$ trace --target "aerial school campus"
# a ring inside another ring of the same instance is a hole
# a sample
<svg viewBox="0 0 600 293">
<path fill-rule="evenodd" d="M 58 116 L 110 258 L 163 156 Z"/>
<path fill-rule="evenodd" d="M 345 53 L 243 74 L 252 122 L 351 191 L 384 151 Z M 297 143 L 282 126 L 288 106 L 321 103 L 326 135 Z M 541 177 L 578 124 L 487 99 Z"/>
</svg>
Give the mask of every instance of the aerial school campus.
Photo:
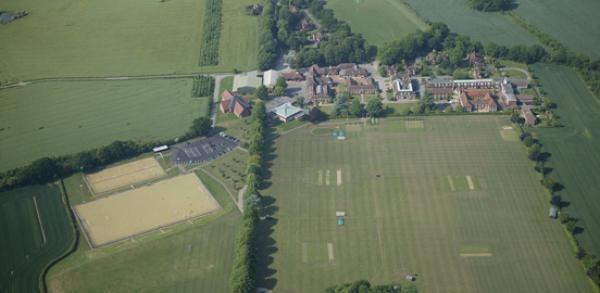
<svg viewBox="0 0 600 293">
<path fill-rule="evenodd" d="M 600 91 L 598 52 L 600 21 L 594 16 L 600 7 L 593 0 L 562 1 L 410 0 L 293 0 L 289 1 L 249 0 L 66 1 L 8 0 L 0 5 L 0 10 L 0 128 L 0 292 L 568 292 L 597 292 L 600 281 L 599 155 Z"/>
</svg>

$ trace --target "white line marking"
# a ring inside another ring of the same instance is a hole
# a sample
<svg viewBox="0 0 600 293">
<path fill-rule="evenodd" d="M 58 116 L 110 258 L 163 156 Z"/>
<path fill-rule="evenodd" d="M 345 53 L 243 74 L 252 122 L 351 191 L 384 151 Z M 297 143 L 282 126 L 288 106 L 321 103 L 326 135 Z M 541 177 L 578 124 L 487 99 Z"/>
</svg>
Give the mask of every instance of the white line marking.
<svg viewBox="0 0 600 293">
<path fill-rule="evenodd" d="M 342 173 L 341 169 L 338 169 L 337 172 L 337 185 L 340 186 L 342 185 Z"/>
<path fill-rule="evenodd" d="M 475 188 L 473 182 L 471 178 L 471 176 L 466 176 L 467 182 L 469 186 L 470 191 L 471 190 L 474 190 Z"/>
<path fill-rule="evenodd" d="M 455 191 L 456 190 L 451 176 L 447 176 L 451 191 Z"/>
<path fill-rule="evenodd" d="M 463 257 L 491 257 L 492 255 L 492 253 L 461 253 L 460 256 Z"/>
<path fill-rule="evenodd" d="M 330 185 L 330 170 L 326 170 L 325 181 L 325 185 L 328 186 Z"/>
<path fill-rule="evenodd" d="M 38 223 L 40 227 L 43 241 L 43 244 L 46 244 L 47 240 L 41 218 L 38 207 L 36 198 L 37 197 L 33 196 L 33 201 L 37 216 Z"/>
<path fill-rule="evenodd" d="M 321 186 L 323 185 L 323 172 L 324 171 L 320 170 L 318 172 L 318 185 Z"/>
<path fill-rule="evenodd" d="M 329 262 L 333 262 L 335 260 L 334 255 L 333 244 L 331 243 L 329 243 L 327 244 L 328 248 L 328 254 Z"/>
</svg>

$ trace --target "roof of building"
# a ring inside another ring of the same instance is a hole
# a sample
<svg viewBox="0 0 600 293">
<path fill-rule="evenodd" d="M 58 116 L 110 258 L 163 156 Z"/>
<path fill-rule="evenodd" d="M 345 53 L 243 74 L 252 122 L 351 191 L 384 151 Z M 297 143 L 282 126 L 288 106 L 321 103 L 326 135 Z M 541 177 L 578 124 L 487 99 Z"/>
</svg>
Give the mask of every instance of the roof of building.
<svg viewBox="0 0 600 293">
<path fill-rule="evenodd" d="M 394 80 L 394 85 L 395 89 L 397 92 L 406 91 L 413 91 L 412 84 L 410 80 L 411 79 L 398 79 Z"/>
<path fill-rule="evenodd" d="M 501 90 L 503 94 L 507 101 L 508 102 L 516 102 L 516 98 L 512 84 L 506 79 L 505 78 L 501 84 Z"/>
<path fill-rule="evenodd" d="M 251 72 L 244 73 L 242 74 L 238 74 L 234 76 L 233 87 L 233 92 L 238 91 L 239 88 L 245 87 L 249 87 L 258 88 L 261 84 L 262 86 L 262 81 L 261 77 L 258 76 L 258 72 L 257 71 L 253 71 Z"/>
<path fill-rule="evenodd" d="M 279 72 L 274 70 L 268 70 L 263 73 L 263 85 L 267 86 L 268 87 L 274 86 L 277 82 L 277 80 L 279 77 Z"/>
<path fill-rule="evenodd" d="M 225 90 L 224 92 L 223 90 L 222 96 L 222 100 L 229 100 L 234 98 L 234 96 L 229 90 Z"/>
<path fill-rule="evenodd" d="M 251 107 L 250 103 L 250 99 L 248 97 L 234 96 L 229 97 L 225 98 L 225 93 L 229 91 L 225 91 L 224 94 L 223 100 L 221 101 L 221 105 L 223 109 L 227 112 L 232 112 L 238 115 L 238 116 L 242 114 L 245 110 L 249 110 Z"/>
<path fill-rule="evenodd" d="M 288 118 L 293 116 L 299 113 L 304 111 L 304 110 L 295 106 L 294 106 L 289 102 L 287 102 L 273 109 L 272 112 L 278 116 L 282 117 L 287 119 Z"/>
</svg>

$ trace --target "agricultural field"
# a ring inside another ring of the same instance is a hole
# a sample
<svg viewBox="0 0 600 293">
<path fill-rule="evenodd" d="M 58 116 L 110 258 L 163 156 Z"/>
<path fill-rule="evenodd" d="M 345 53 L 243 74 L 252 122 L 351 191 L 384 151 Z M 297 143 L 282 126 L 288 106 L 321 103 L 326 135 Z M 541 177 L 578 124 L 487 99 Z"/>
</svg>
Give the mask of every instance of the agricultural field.
<svg viewBox="0 0 600 293">
<path fill-rule="evenodd" d="M 0 240 L 0 292 L 40 292 L 42 287 L 41 281 L 41 275 L 48 265 L 66 253 L 74 245 L 75 233 L 71 219 L 63 202 L 60 187 L 54 184 L 42 186 L 33 186 L 0 193 L 0 230 L 2 234 Z"/>
<path fill-rule="evenodd" d="M 333 9 L 336 17 L 341 20 L 348 22 L 354 32 L 362 34 L 369 43 L 373 45 L 380 46 L 387 42 L 399 39 L 413 32 L 427 28 L 426 23 L 419 17 L 401 0 L 359 0 L 355 1 L 341 0 L 333 0 L 327 2 L 327 7 Z"/>
<path fill-rule="evenodd" d="M 511 21 L 509 17 L 496 13 L 488 13 L 482 12 L 469 8 L 466 0 L 407 0 L 407 3 L 416 11 L 418 15 L 432 22 L 442 22 L 447 24 L 451 31 L 468 36 L 483 43 L 492 42 L 508 46 L 519 45 L 529 45 L 537 43 L 536 39 L 525 30 Z"/>
<path fill-rule="evenodd" d="M 236 209 L 223 186 L 206 175 L 199 173 L 199 176 L 206 187 L 224 209 L 189 223 L 177 224 L 161 231 L 134 238 L 136 241 L 129 241 L 94 249 L 90 249 L 85 239 L 81 239 L 77 251 L 51 268 L 47 276 L 49 292 L 130 292 L 134 291 L 149 292 L 228 292 L 227 283 L 232 264 L 234 249 L 234 242 L 240 219 L 239 213 Z M 68 197 L 78 197 L 79 187 L 75 185 L 72 189 L 67 187 Z"/>
<path fill-rule="evenodd" d="M 131 1 L 99 0 L 76 2 L 69 0 L 48 1 L 36 0 L 3 0 L 2 8 L 8 10 L 27 10 L 31 15 L 7 25 L 0 26 L 0 40 L 11 40 L 0 45 L 0 81 L 12 81 L 47 77 L 133 75 L 203 72 L 230 72 L 235 67 L 241 70 L 255 69 L 258 46 L 258 18 L 246 15 L 244 6 L 256 3 L 251 0 L 223 0 L 222 28 L 219 46 L 219 64 L 215 66 L 198 67 L 203 42 L 202 35 L 206 0 L 160 1 L 135 0 Z"/>
<path fill-rule="evenodd" d="M 195 118 L 208 115 L 210 98 L 192 98 L 192 79 L 176 79 L 160 80 L 122 81 L 49 82 L 36 83 L 20 88 L 0 90 L 0 146 L 3 150 L 0 156 L 0 171 L 24 165 L 40 157 L 70 154 L 108 144 L 116 140 L 150 141 L 173 138 L 184 134 L 189 128 Z"/>
<path fill-rule="evenodd" d="M 548 217 L 549 197 L 543 188 L 522 144 L 514 139 L 517 133 L 509 133 L 510 122 L 507 116 L 448 116 L 380 119 L 377 125 L 355 122 L 345 125 L 325 124 L 297 129 L 276 139 L 268 188 L 262 192 L 276 220 L 274 224 L 261 223 L 266 234 L 262 235 L 259 277 L 259 286 L 273 289 L 277 292 L 321 292 L 329 286 L 360 279 L 367 279 L 375 285 L 401 281 L 406 274 L 417 274 L 416 284 L 420 292 L 594 292 L 574 254 L 571 242 L 561 225 Z M 337 140 L 330 134 L 336 130 L 346 130 L 347 140 Z M 335 212 L 345 212 L 345 222 L 341 226 Z"/>
<path fill-rule="evenodd" d="M 600 58 L 600 23 L 598 16 L 598 11 L 600 11 L 600 2 L 593 0 L 573 0 L 569 1 L 551 0 L 521 0 L 515 12 L 529 23 L 534 25 L 544 32 L 555 38 L 568 47 L 576 52 L 588 55 L 593 59 Z"/>
<path fill-rule="evenodd" d="M 565 188 L 560 193 L 570 204 L 566 210 L 572 215 L 580 219 L 578 225 L 583 228 L 583 233 L 576 235 L 587 250 L 591 251 L 596 255 L 600 254 L 600 216 L 597 212 L 600 208 L 600 200 L 598 196 L 600 188 L 600 182 L 598 172 L 600 166 L 600 106 L 598 101 L 587 89 L 585 84 L 572 69 L 560 66 L 541 64 L 532 66 L 533 71 L 540 79 L 541 84 L 550 99 L 558 105 L 556 112 L 559 116 L 564 128 L 538 129 L 532 130 L 539 135 L 545 150 L 551 154 L 550 165 L 554 170 L 552 175 L 557 175 L 559 181 Z"/>
</svg>

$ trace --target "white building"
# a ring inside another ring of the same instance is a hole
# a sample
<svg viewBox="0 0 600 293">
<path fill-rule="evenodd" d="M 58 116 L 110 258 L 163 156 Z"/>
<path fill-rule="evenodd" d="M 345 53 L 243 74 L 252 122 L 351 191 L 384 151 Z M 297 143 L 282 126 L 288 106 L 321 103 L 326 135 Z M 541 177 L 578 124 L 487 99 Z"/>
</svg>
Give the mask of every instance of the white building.
<svg viewBox="0 0 600 293">
<path fill-rule="evenodd" d="M 277 80 L 279 77 L 279 72 L 274 70 L 268 70 L 263 73 L 263 85 L 267 87 L 272 88 L 276 85 Z"/>
</svg>

